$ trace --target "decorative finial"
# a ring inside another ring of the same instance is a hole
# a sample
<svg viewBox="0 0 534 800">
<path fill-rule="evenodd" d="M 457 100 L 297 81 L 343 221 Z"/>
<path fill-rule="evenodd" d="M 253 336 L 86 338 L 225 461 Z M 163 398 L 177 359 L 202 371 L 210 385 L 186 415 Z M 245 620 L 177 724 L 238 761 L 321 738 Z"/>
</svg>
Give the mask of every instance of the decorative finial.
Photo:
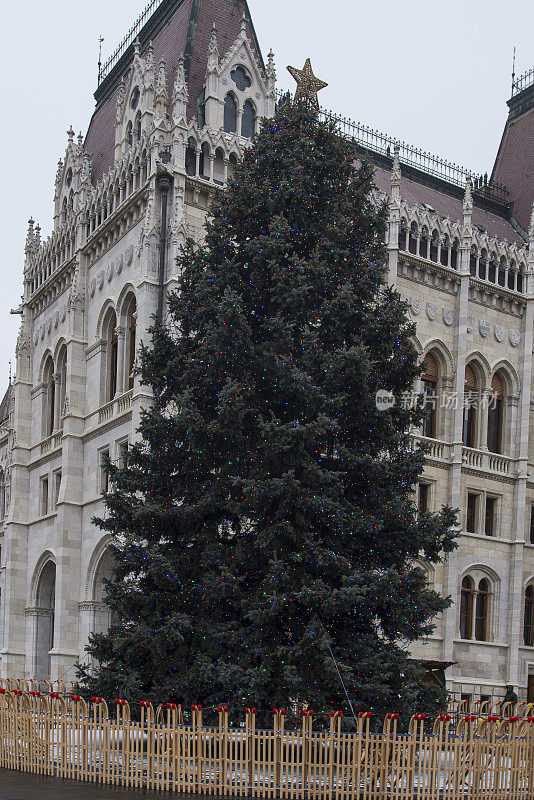
<svg viewBox="0 0 534 800">
<path fill-rule="evenodd" d="M 401 167 L 400 169 L 400 146 L 398 140 L 394 144 L 393 161 L 391 175 L 391 203 L 400 204 Z"/>
<path fill-rule="evenodd" d="M 303 101 L 316 110 L 319 110 L 319 103 L 317 95 L 320 90 L 329 85 L 314 76 L 309 57 L 306 61 L 302 70 L 290 66 L 286 67 L 297 83 L 294 99 L 295 102 Z"/>
<path fill-rule="evenodd" d="M 246 16 L 245 12 L 243 12 L 241 19 L 240 29 L 241 33 L 246 34 L 247 19 Z"/>
<path fill-rule="evenodd" d="M 533 203 L 531 211 L 530 221 L 529 228 L 529 239 L 530 247 L 534 249 L 534 203 Z"/>
<path fill-rule="evenodd" d="M 73 142 L 74 134 L 75 133 L 72 127 L 72 125 L 71 124 L 68 131 L 67 132 L 69 144 Z"/>
<path fill-rule="evenodd" d="M 214 21 L 212 28 L 210 40 L 208 50 L 208 58 L 207 67 L 208 71 L 212 71 L 218 67 L 219 61 L 219 54 L 217 38 L 217 29 Z"/>
<path fill-rule="evenodd" d="M 466 179 L 463 203 L 463 225 L 466 230 L 471 227 L 471 223 L 473 207 L 471 174 L 468 174 Z"/>
<path fill-rule="evenodd" d="M 138 36 L 133 43 L 134 51 L 134 55 L 139 55 L 140 51 L 140 42 Z"/>
<path fill-rule="evenodd" d="M 274 54 L 271 48 L 268 55 L 266 71 L 267 77 L 271 78 L 275 78 L 276 76 L 274 58 Z"/>
</svg>

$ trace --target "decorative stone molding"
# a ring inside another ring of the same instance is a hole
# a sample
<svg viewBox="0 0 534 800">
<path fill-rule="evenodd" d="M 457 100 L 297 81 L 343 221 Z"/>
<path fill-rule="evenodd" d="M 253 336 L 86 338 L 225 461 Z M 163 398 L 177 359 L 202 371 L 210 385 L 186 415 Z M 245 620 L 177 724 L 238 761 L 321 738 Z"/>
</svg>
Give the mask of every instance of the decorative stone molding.
<svg viewBox="0 0 534 800">
<path fill-rule="evenodd" d="M 502 342 L 504 338 L 505 334 L 505 330 L 503 326 L 499 325 L 495 325 L 494 328 L 494 335 L 497 342 Z"/>
<path fill-rule="evenodd" d="M 104 271 L 100 270 L 97 277 L 99 291 L 100 289 L 101 291 L 104 283 Z"/>
<path fill-rule="evenodd" d="M 438 306 L 433 303 L 427 302 L 426 307 L 426 312 L 429 319 L 429 320 L 433 321 L 437 318 L 438 310 Z"/>
<path fill-rule="evenodd" d="M 481 319 L 480 321 L 479 319 L 479 331 L 480 335 L 484 338 L 487 338 L 489 334 L 490 330 L 490 323 L 486 320 Z"/>
<path fill-rule="evenodd" d="M 466 325 L 467 331 L 468 333 L 472 333 L 474 331 L 475 325 L 475 321 L 474 317 L 470 316 L 468 316 Z"/>
<path fill-rule="evenodd" d="M 410 305 L 411 311 L 414 315 L 418 315 L 420 313 L 421 309 L 421 302 L 420 298 L 415 297 L 411 297 L 410 300 Z"/>
<path fill-rule="evenodd" d="M 97 279 L 93 278 L 90 280 L 89 287 L 89 293 L 91 298 L 94 297 L 95 292 L 96 288 L 96 280 Z"/>
<path fill-rule="evenodd" d="M 81 611 L 110 611 L 109 607 L 102 601 L 87 600 L 78 602 L 78 609 Z"/>
<path fill-rule="evenodd" d="M 54 616 L 54 609 L 49 609 L 37 607 L 26 607 L 25 612 L 26 616 L 43 617 L 48 617 L 50 618 Z"/>
<path fill-rule="evenodd" d="M 452 309 L 448 308 L 443 308 L 442 312 L 442 316 L 444 324 L 448 326 L 452 325 L 454 321 L 454 313 Z"/>
<path fill-rule="evenodd" d="M 111 282 L 114 272 L 114 262 L 111 262 L 108 266 L 106 271 L 107 279 L 108 282 Z"/>
<path fill-rule="evenodd" d="M 124 257 L 126 266 L 128 267 L 131 265 L 133 258 L 133 245 L 129 245 L 126 250 L 125 253 Z"/>
<path fill-rule="evenodd" d="M 516 331 L 512 330 L 509 333 L 509 340 L 512 347 L 517 347 L 520 341 L 520 333 Z"/>
</svg>

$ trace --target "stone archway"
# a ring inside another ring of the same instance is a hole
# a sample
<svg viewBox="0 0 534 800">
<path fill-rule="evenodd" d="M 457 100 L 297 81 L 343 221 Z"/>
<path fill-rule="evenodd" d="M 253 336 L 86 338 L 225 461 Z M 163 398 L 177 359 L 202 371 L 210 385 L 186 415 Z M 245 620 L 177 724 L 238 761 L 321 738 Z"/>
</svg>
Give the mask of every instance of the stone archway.
<svg viewBox="0 0 534 800">
<path fill-rule="evenodd" d="M 54 621 L 56 578 L 56 564 L 52 561 L 47 561 L 40 574 L 37 587 L 36 597 L 35 654 L 35 667 L 34 674 L 39 679 L 50 677 L 50 652 L 54 645 Z"/>
</svg>

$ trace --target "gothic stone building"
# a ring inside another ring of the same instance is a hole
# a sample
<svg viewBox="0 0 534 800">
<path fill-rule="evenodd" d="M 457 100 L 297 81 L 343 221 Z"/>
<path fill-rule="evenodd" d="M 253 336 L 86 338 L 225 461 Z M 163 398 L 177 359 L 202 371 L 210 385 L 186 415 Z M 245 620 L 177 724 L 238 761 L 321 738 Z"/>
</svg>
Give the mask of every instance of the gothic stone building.
<svg viewBox="0 0 534 800">
<path fill-rule="evenodd" d="M 3 677 L 74 678 L 74 662 L 83 655 L 89 631 L 106 629 L 109 613 L 102 601 L 102 580 L 110 571 L 109 539 L 90 520 L 103 512 L 101 492 L 106 486 L 105 457 L 119 461 L 135 435 L 141 409 L 151 398 L 133 373 L 136 348 L 177 279 L 176 254 L 187 235 L 198 241 L 213 192 L 222 188 L 263 117 L 274 113 L 276 95 L 273 56 L 264 62 L 245 0 L 154 0 L 100 74 L 95 110 L 85 138 L 69 130 L 65 155 L 59 163 L 55 186 L 53 231 L 45 241 L 31 220 L 26 240 L 21 325 L 16 352 L 16 376 L 0 406 L 1 632 L 0 673 Z M 388 256 L 390 281 L 407 301 L 417 328 L 417 346 L 427 368 L 421 385 L 431 410 L 422 430 L 413 431 L 414 441 L 423 437 L 430 449 L 416 500 L 423 511 L 447 503 L 460 509 L 459 549 L 434 569 L 423 563 L 429 582 L 454 599 L 430 638 L 413 647 L 413 656 L 445 670 L 449 689 L 465 694 L 502 696 L 508 682 L 534 697 L 534 419 L 531 409 L 534 318 L 534 224 L 529 220 L 534 193 L 534 75 L 528 74 L 514 84 L 508 120 L 491 177 L 471 179 L 467 172 L 356 124 L 340 121 L 359 153 L 374 163 L 377 202 L 389 196 Z"/>
</svg>

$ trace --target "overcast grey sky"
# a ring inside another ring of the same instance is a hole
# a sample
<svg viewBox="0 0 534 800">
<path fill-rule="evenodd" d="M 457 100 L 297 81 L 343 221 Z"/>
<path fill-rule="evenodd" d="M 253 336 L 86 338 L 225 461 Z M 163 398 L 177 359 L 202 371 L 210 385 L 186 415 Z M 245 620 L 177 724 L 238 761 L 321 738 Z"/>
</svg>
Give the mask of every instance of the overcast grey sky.
<svg viewBox="0 0 534 800">
<path fill-rule="evenodd" d="M 344 0 L 248 0 L 264 56 L 272 46 L 275 53 L 280 88 L 292 88 L 294 83 L 285 68 L 288 63 L 300 68 L 309 55 L 316 75 L 330 84 L 320 95 L 322 105 L 478 172 L 490 171 L 505 121 L 510 90 L 513 46 L 517 46 L 517 73 L 534 66 L 534 5 L 531 0 L 440 0 L 373 0 L 364 2 Z M 1 145 L 3 186 L 0 195 L 2 245 L 0 311 L 0 391 L 7 384 L 8 362 L 13 357 L 19 320 L 8 313 L 20 300 L 27 219 L 31 216 L 41 225 L 44 236 L 51 231 L 53 185 L 57 161 L 64 153 L 69 125 L 85 133 L 92 111 L 97 71 L 98 35 L 104 36 L 103 60 L 111 54 L 146 4 L 143 0 L 96 0 L 84 5 L 61 0 L 5 3 L 2 14 L 5 75 L 2 91 Z"/>
</svg>

